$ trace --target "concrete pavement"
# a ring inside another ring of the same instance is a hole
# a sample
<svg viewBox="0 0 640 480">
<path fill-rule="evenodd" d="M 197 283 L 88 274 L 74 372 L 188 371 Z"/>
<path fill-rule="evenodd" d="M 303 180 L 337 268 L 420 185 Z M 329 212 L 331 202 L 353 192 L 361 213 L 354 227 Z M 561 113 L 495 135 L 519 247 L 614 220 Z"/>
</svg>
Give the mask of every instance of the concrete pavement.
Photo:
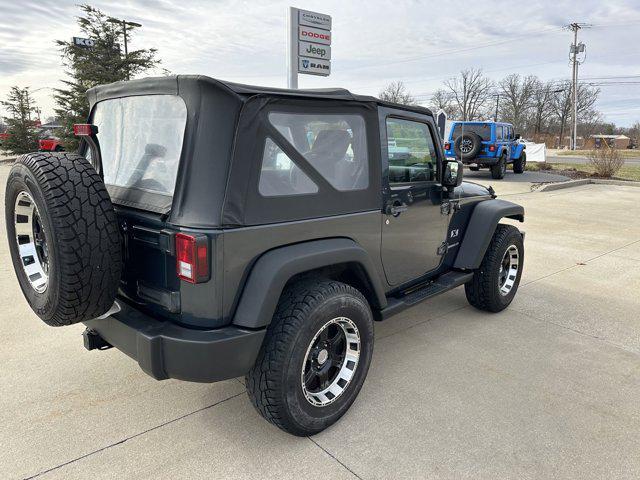
<svg viewBox="0 0 640 480">
<path fill-rule="evenodd" d="M 547 154 L 546 159 L 547 162 L 552 163 L 580 164 L 587 164 L 590 162 L 586 156 L 560 155 Z M 640 155 L 637 157 L 629 158 L 625 158 L 625 165 L 640 165 Z"/>
<path fill-rule="evenodd" d="M 358 400 L 339 423 L 311 439 L 290 437 L 267 423 L 252 410 L 240 379 L 207 385 L 149 379 L 132 361 L 118 351 L 88 352 L 82 347 L 81 325 L 55 329 L 44 325 L 30 311 L 15 280 L 4 237 L 0 242 L 0 444 L 0 477 L 57 479 L 92 478 L 448 478 L 532 478 L 636 478 L 640 477 L 640 261 L 640 215 L 633 215 L 640 201 L 639 188 L 593 185 L 545 193 L 530 193 L 529 182 L 511 182 L 511 171 L 505 181 L 488 180 L 501 195 L 526 206 L 526 258 L 521 288 L 510 309 L 495 315 L 478 312 L 468 305 L 460 288 L 376 325 L 376 343 L 372 368 Z M 1 196 L 9 167 L 0 164 Z M 4 216 L 0 216 L 0 230 L 5 237 Z"/>
</svg>

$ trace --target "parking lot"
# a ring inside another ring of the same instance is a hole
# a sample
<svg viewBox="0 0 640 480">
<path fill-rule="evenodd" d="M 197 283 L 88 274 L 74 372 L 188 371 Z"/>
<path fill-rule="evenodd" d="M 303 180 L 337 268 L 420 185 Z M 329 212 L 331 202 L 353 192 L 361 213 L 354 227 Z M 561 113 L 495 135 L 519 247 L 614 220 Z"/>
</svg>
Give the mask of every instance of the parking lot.
<svg viewBox="0 0 640 480">
<path fill-rule="evenodd" d="M 265 422 L 250 406 L 241 378 L 210 385 L 168 381 L 158 382 L 146 376 L 133 361 L 115 349 L 87 352 L 82 345 L 82 325 L 55 329 L 44 325 L 31 311 L 18 288 L 4 237 L 0 241 L 0 375 L 0 477 L 5 478 L 332 478 L 386 479 L 391 478 L 638 478 L 640 474 L 640 219 L 640 188 L 632 186 L 591 185 L 548 192 L 531 192 L 531 183 L 542 181 L 533 171 L 517 177 L 509 171 L 504 181 L 492 181 L 486 171 L 468 174 L 466 179 L 490 184 L 505 198 L 525 205 L 526 257 L 521 287 L 511 307 L 499 314 L 482 313 L 468 306 L 463 289 L 457 289 L 376 325 L 376 346 L 369 376 L 357 401 L 339 423 L 311 439 L 291 437 Z M 0 163 L 0 183 L 3 196 L 9 165 Z M 2 215 L 0 233 L 7 236 Z"/>
</svg>

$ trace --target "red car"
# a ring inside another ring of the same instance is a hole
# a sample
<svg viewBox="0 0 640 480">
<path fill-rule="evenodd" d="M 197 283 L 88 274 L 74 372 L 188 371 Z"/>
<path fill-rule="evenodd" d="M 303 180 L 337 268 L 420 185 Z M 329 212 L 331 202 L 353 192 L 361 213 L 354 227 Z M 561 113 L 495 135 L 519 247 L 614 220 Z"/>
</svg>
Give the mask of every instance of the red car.
<svg viewBox="0 0 640 480">
<path fill-rule="evenodd" d="M 64 151 L 64 148 L 59 139 L 55 137 L 51 137 L 39 140 L 39 151 Z"/>
</svg>

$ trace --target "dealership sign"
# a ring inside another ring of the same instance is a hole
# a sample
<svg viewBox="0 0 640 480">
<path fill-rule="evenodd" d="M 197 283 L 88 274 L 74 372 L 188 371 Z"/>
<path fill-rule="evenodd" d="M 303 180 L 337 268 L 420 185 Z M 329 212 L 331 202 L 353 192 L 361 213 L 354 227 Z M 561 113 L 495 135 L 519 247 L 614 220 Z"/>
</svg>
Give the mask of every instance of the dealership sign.
<svg viewBox="0 0 640 480">
<path fill-rule="evenodd" d="M 330 61 L 311 58 L 299 57 L 298 71 L 302 73 L 327 76 L 330 72 Z"/>
<path fill-rule="evenodd" d="M 289 28 L 289 41 L 288 45 L 289 55 L 288 59 L 289 69 L 289 77 L 288 84 L 290 88 L 297 88 L 297 74 L 300 73 L 313 75 L 328 76 L 331 70 L 332 17 L 325 14 L 290 7 Z"/>
<path fill-rule="evenodd" d="M 95 43 L 93 39 L 77 37 L 73 37 L 73 44 L 78 47 L 85 48 L 90 48 L 94 47 Z"/>
<path fill-rule="evenodd" d="M 331 32 L 329 31 L 314 28 L 305 26 L 299 26 L 299 41 L 307 41 L 325 45 L 331 45 Z"/>
<path fill-rule="evenodd" d="M 326 45 L 321 45 L 303 41 L 299 41 L 298 44 L 299 51 L 298 53 L 300 57 L 305 57 L 318 58 L 326 60 L 330 60 L 331 56 L 331 47 Z"/>
<path fill-rule="evenodd" d="M 298 10 L 298 20 L 300 25 L 304 25 L 319 28 L 330 31 L 331 29 L 331 17 L 328 15 L 318 13 L 304 10 Z"/>
</svg>

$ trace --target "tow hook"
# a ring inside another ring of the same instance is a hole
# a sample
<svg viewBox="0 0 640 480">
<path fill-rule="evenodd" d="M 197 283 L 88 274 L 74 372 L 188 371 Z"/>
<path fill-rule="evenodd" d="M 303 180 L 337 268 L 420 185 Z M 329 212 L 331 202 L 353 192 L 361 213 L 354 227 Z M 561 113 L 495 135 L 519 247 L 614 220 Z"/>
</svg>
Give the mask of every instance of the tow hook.
<svg viewBox="0 0 640 480">
<path fill-rule="evenodd" d="M 90 351 L 96 349 L 101 350 L 105 350 L 113 347 L 112 345 L 102 338 L 96 331 L 86 328 L 83 334 L 83 340 L 85 348 Z"/>
</svg>

